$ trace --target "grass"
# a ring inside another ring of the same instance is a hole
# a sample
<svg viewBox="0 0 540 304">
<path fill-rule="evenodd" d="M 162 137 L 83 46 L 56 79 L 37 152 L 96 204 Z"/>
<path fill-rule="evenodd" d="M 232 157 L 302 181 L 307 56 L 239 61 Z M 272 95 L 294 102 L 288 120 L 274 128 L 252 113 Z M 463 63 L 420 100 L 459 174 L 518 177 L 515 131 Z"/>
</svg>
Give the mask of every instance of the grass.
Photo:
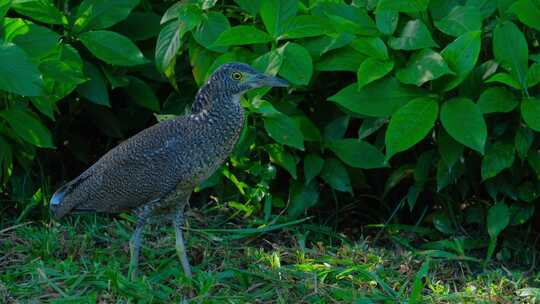
<svg viewBox="0 0 540 304">
<path fill-rule="evenodd" d="M 433 251 L 406 250 L 394 241 L 383 247 L 373 245 L 373 238 L 369 236 L 352 239 L 336 233 L 326 227 L 304 222 L 256 230 L 242 229 L 225 230 L 226 226 L 207 227 L 212 222 L 195 210 L 191 212 L 191 229 L 187 237 L 189 254 L 195 277 L 191 282 L 184 276 L 174 250 L 174 234 L 169 225 L 152 226 L 146 229 L 139 271 L 139 278 L 132 283 L 126 278 L 129 254 L 128 243 L 134 219 L 130 216 L 110 217 L 96 215 L 70 218 L 64 223 L 51 222 L 27 223 L 0 229 L 0 303 L 180 303 L 187 300 L 192 285 L 195 296 L 188 300 L 192 303 L 530 303 L 539 296 L 540 274 L 534 271 L 526 273 L 493 263 L 483 267 L 477 262 L 466 259 L 437 258 Z"/>
</svg>

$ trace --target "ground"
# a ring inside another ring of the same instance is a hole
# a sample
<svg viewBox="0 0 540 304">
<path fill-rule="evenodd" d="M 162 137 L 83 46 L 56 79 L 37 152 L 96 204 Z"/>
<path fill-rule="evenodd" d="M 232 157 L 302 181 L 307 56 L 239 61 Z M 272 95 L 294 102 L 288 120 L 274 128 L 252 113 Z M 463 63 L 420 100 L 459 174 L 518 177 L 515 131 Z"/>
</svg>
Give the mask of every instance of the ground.
<svg viewBox="0 0 540 304">
<path fill-rule="evenodd" d="M 279 226 L 271 225 L 256 229 L 239 229 L 222 225 L 212 227 L 196 209 L 190 212 L 190 229 L 187 236 L 188 250 L 195 276 L 192 282 L 185 278 L 175 253 L 173 228 L 168 225 L 154 225 L 145 231 L 139 278 L 132 283 L 126 278 L 129 258 L 128 241 L 135 220 L 129 215 L 111 217 L 100 215 L 75 216 L 63 222 L 27 222 L 0 229 L 0 303 L 179 303 L 189 298 L 190 303 L 533 303 L 540 294 L 540 273 L 518 269 L 514 270 L 494 262 L 487 265 L 474 261 L 430 257 L 426 252 L 405 250 L 393 242 L 373 242 L 375 236 L 346 237 L 328 228 L 314 224 L 312 220 L 291 222 Z M 194 290 L 194 297 L 189 297 L 190 287 Z"/>
</svg>

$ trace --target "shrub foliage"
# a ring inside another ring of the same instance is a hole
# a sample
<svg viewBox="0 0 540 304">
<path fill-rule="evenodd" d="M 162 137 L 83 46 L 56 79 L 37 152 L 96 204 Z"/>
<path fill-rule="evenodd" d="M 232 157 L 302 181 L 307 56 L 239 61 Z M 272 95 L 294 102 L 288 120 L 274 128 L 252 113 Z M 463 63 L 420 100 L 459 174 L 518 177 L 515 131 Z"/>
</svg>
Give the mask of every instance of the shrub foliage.
<svg viewBox="0 0 540 304">
<path fill-rule="evenodd" d="M 185 113 L 197 88 L 219 64 L 231 61 L 248 62 L 261 71 L 286 78 L 293 86 L 287 91 L 259 89 L 242 100 L 248 116 L 241 140 L 230 160 L 198 190 L 212 193 L 243 217 L 255 214 L 268 222 L 283 210 L 290 219 L 302 216 L 309 209 L 326 215 L 364 207 L 362 214 L 342 214 L 341 222 L 378 222 L 399 209 L 403 222 L 432 224 L 442 235 L 455 234 L 461 226 L 482 227 L 483 235 L 490 238 L 488 255 L 492 255 L 498 235 L 510 225 L 529 224 L 540 194 L 540 89 L 540 4 L 533 0 L 417 0 L 355 0 L 351 1 L 297 0 L 200 0 L 172 2 L 128 0 L 104 1 L 0 0 L 0 150 L 1 186 L 7 203 L 0 207 L 23 216 L 45 202 L 53 186 L 74 176 L 122 139 L 168 115 Z"/>
</svg>

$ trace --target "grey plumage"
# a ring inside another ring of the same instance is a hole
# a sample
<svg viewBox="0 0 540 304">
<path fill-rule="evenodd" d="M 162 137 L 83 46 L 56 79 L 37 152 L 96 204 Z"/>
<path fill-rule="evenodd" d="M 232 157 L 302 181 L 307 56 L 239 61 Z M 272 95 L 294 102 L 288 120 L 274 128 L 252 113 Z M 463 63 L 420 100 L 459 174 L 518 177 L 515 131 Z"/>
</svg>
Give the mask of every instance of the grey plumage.
<svg viewBox="0 0 540 304">
<path fill-rule="evenodd" d="M 134 210 L 139 220 L 132 238 L 131 270 L 133 278 L 140 245 L 140 235 L 147 219 L 152 216 L 174 214 L 174 222 L 177 235 L 177 250 L 187 275 L 191 274 L 183 246 L 181 230 L 184 208 L 193 189 L 216 170 L 231 152 L 240 135 L 244 118 L 243 110 L 239 102 L 241 95 L 250 89 L 265 86 L 286 86 L 286 81 L 259 73 L 246 64 L 230 63 L 218 68 L 199 91 L 192 106 L 192 114 L 164 121 L 144 130 L 115 147 L 79 176 L 58 190 L 51 199 L 50 208 L 56 218 L 60 218 L 72 211 L 116 212 L 128 210 Z"/>
</svg>

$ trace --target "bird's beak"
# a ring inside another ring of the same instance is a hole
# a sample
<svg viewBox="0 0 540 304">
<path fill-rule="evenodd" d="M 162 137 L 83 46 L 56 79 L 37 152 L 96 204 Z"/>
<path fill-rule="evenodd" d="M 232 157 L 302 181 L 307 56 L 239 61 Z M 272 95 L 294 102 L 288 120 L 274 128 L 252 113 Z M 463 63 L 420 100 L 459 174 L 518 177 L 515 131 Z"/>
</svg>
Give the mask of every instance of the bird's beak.
<svg viewBox="0 0 540 304">
<path fill-rule="evenodd" d="M 257 83 L 257 86 L 280 87 L 288 87 L 289 83 L 287 81 L 280 78 L 268 75 L 263 74 L 259 74 L 259 75 L 254 76 L 254 82 Z"/>
</svg>

